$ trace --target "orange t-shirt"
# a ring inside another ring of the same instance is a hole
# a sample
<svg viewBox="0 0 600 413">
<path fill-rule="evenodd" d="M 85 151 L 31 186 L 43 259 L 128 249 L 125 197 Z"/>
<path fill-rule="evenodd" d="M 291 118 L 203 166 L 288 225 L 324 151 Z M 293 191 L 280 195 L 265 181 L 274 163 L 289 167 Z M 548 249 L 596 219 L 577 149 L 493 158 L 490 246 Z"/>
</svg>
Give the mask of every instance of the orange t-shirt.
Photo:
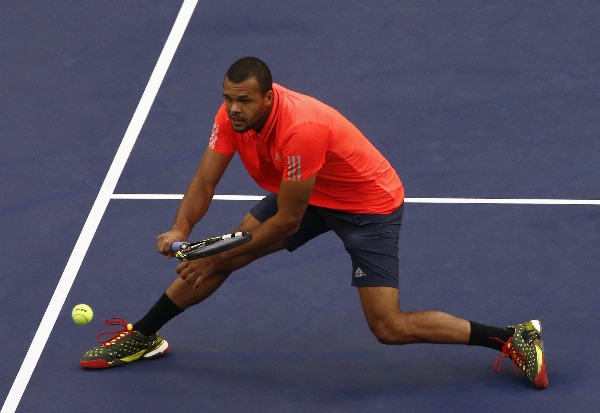
<svg viewBox="0 0 600 413">
<path fill-rule="evenodd" d="M 232 155 L 237 151 L 243 164 L 257 184 L 269 192 L 278 193 L 282 180 L 304 180 L 317 173 L 315 185 L 309 203 L 313 205 L 351 213 L 384 214 L 392 212 L 403 203 L 404 191 L 400 178 L 387 160 L 354 125 L 334 109 L 315 99 L 273 84 L 274 99 L 272 111 L 260 133 L 253 130 L 244 133 L 234 132 L 223 104 L 218 111 L 209 144 L 210 148 L 225 155 Z"/>
</svg>

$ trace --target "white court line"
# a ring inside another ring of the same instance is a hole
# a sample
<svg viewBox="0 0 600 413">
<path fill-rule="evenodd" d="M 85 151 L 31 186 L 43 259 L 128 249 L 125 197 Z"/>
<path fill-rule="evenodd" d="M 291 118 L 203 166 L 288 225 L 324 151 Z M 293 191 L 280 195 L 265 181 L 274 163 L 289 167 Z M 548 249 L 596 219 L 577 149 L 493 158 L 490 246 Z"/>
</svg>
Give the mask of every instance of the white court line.
<svg viewBox="0 0 600 413">
<path fill-rule="evenodd" d="M 500 198 L 405 198 L 406 203 L 456 204 L 503 204 L 526 205 L 600 205 L 600 200 L 566 199 L 522 199 Z M 178 200 L 183 198 L 183 194 L 113 194 L 111 199 L 128 200 Z M 214 195 L 213 200 L 230 200 L 235 201 L 260 200 L 265 196 L 259 195 Z"/>
<path fill-rule="evenodd" d="M 5 401 L 0 413 L 9 413 L 15 412 L 26 388 L 74 281 L 82 262 L 109 202 L 129 156 L 153 103 L 178 46 L 181 40 L 197 4 L 198 0 L 185 0 L 182 6 L 138 105 L 99 192 L 72 252 L 27 353 Z"/>
<path fill-rule="evenodd" d="M 423 203 L 446 204 L 496 204 L 529 205 L 600 205 L 600 200 L 568 199 L 524 199 L 502 198 L 407 198 L 404 200 L 408 203 Z"/>
<path fill-rule="evenodd" d="M 111 199 L 128 200 L 180 200 L 183 198 L 183 194 L 113 194 Z M 213 200 L 247 201 L 251 200 L 254 201 L 263 199 L 265 195 L 214 195 Z"/>
</svg>

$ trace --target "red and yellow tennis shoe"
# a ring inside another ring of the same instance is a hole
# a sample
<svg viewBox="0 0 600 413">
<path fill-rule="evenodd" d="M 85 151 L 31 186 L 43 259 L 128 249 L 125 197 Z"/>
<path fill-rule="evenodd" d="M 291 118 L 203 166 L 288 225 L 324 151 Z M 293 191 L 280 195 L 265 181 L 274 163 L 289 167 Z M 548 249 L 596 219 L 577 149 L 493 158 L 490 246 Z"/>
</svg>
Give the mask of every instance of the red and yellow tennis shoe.
<svg viewBox="0 0 600 413">
<path fill-rule="evenodd" d="M 119 366 L 135 361 L 141 358 L 146 359 L 150 359 L 159 357 L 167 353 L 170 347 L 167 341 L 162 338 L 158 333 L 148 336 L 146 336 L 136 331 L 132 330 L 132 325 L 119 318 L 113 318 L 104 321 L 107 325 L 121 325 L 123 328 L 117 331 L 103 332 L 98 335 L 98 341 L 102 344 L 87 351 L 80 360 L 80 366 L 85 369 L 100 369 Z M 112 335 L 108 340 L 101 340 L 101 336 Z"/>
<path fill-rule="evenodd" d="M 515 363 L 515 369 L 520 369 L 526 376 L 530 382 L 535 388 L 542 389 L 548 387 L 548 381 L 542 337 L 542 329 L 540 320 L 532 320 L 513 326 L 508 327 L 514 329 L 514 335 L 502 344 L 504 345 L 494 364 L 494 369 L 497 373 L 501 370 L 504 359 L 508 356 Z"/>
</svg>

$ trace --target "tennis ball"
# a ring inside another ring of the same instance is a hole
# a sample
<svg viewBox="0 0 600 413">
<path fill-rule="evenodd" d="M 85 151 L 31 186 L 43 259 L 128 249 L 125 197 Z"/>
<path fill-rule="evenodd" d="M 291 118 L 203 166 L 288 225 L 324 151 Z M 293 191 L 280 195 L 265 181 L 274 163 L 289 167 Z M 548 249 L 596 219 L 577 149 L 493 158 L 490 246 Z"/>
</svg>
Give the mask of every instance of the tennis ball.
<svg viewBox="0 0 600 413">
<path fill-rule="evenodd" d="M 86 325 L 92 320 L 93 316 L 93 311 L 89 305 L 83 304 L 78 304 L 73 308 L 72 313 L 72 317 L 74 322 L 79 325 Z"/>
</svg>

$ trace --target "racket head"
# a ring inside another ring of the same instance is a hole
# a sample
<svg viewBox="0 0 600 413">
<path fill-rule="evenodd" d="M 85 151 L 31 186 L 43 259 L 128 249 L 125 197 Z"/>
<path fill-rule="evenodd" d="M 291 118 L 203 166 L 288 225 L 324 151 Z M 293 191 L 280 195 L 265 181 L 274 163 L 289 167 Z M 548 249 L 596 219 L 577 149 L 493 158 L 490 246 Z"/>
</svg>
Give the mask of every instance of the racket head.
<svg viewBox="0 0 600 413">
<path fill-rule="evenodd" d="M 172 251 L 176 252 L 175 257 L 180 261 L 187 261 L 206 257 L 217 254 L 221 252 L 229 250 L 242 245 L 248 242 L 252 239 L 252 234 L 249 232 L 235 232 L 215 237 L 209 238 L 196 242 L 177 242 L 172 244 L 171 247 Z"/>
</svg>

